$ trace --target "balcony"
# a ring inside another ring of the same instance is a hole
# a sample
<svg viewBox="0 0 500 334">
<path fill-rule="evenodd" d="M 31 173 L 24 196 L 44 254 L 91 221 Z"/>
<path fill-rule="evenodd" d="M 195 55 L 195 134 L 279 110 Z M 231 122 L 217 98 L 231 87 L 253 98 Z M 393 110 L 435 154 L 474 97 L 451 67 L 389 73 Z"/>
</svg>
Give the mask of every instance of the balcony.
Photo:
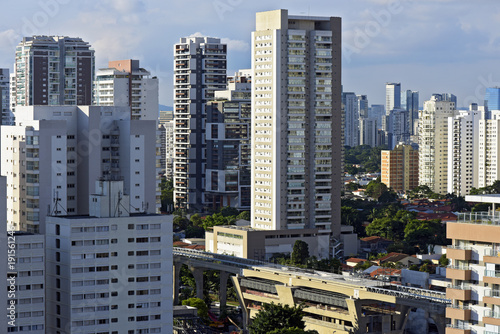
<svg viewBox="0 0 500 334">
<path fill-rule="evenodd" d="M 446 298 L 448 299 L 465 301 L 471 299 L 471 291 L 470 287 L 466 286 L 451 286 L 446 289 Z"/>
<path fill-rule="evenodd" d="M 472 259 L 472 251 L 470 247 L 469 247 L 448 246 L 447 249 L 447 256 L 449 259 L 458 260 L 464 260 L 468 261 Z"/>
<path fill-rule="evenodd" d="M 470 308 L 466 307 L 451 306 L 446 308 L 446 318 L 448 318 L 456 320 L 469 321 L 471 318 L 471 312 Z"/>
<path fill-rule="evenodd" d="M 483 278 L 483 280 L 485 283 L 494 284 L 500 284 L 500 271 L 490 270 L 485 270 Z"/>
<path fill-rule="evenodd" d="M 498 290 L 486 290 L 483 298 L 483 302 L 489 304 L 500 305 L 500 291 Z"/>
<path fill-rule="evenodd" d="M 494 312 L 491 310 L 485 310 L 484 312 L 483 321 L 485 324 L 489 324 L 497 326 L 500 326 L 500 313 L 498 312 Z"/>
<path fill-rule="evenodd" d="M 486 249 L 484 253 L 484 259 L 483 257 L 484 262 L 489 263 L 500 264 L 500 250 L 496 249 Z"/>
<path fill-rule="evenodd" d="M 446 277 L 450 279 L 463 280 L 467 280 L 467 281 L 471 279 L 471 271 L 470 267 L 466 266 L 459 266 L 461 267 L 453 266 L 448 266 L 447 270 L 446 271 Z"/>
<path fill-rule="evenodd" d="M 446 330 L 446 334 L 471 334 L 471 330 L 470 330 L 469 326 L 461 326 L 447 325 Z"/>
</svg>

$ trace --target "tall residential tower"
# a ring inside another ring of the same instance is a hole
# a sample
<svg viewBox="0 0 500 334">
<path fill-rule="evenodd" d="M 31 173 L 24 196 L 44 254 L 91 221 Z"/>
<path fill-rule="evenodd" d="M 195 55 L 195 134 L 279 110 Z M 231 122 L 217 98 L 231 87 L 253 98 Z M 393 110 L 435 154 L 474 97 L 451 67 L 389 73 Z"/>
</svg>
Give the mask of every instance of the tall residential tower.
<svg viewBox="0 0 500 334">
<path fill-rule="evenodd" d="M 202 209 L 205 204 L 204 191 L 205 187 L 206 147 L 205 137 L 206 103 L 214 98 L 214 91 L 226 89 L 226 57 L 227 49 L 226 45 L 221 43 L 220 39 L 207 37 L 189 37 L 181 38 L 179 43 L 175 44 L 174 57 L 174 143 L 175 150 L 174 155 L 174 201 L 177 206 L 198 210 Z"/>
<path fill-rule="evenodd" d="M 79 38 L 73 38 L 65 36 L 34 36 L 32 37 L 24 37 L 16 48 L 16 56 L 14 68 L 15 87 L 11 90 L 14 96 L 11 96 L 12 103 L 16 106 L 41 105 L 91 105 L 94 73 L 94 51 L 88 43 Z"/>
<path fill-rule="evenodd" d="M 252 66 L 253 70 L 252 89 L 252 161 L 251 165 L 252 193 L 251 217 L 252 227 L 271 230 L 284 229 L 319 228 L 324 233 L 340 234 L 340 203 L 342 158 L 341 154 L 342 120 L 341 97 L 341 18 L 331 17 L 289 16 L 287 9 L 256 13 L 256 30 L 252 34 Z"/>
</svg>

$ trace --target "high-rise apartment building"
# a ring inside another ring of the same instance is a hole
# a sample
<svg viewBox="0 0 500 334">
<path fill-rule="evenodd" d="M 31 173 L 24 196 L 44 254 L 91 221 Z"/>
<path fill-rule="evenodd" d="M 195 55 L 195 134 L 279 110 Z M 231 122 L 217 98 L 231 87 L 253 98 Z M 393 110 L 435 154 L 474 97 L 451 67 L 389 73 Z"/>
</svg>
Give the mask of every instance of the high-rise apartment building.
<svg viewBox="0 0 500 334">
<path fill-rule="evenodd" d="M 477 110 L 470 110 L 466 111 L 460 111 L 458 115 L 448 118 L 448 188 L 447 193 L 451 193 L 460 196 L 468 195 L 473 187 L 477 188 L 478 182 L 479 151 L 478 148 L 480 141 L 485 142 L 479 135 L 479 131 L 480 112 Z"/>
<path fill-rule="evenodd" d="M 452 102 L 456 105 L 454 106 L 457 107 L 457 97 L 453 94 L 449 93 L 445 93 L 437 94 L 439 93 L 435 93 L 431 95 L 438 101 L 443 101 Z"/>
<path fill-rule="evenodd" d="M 360 134 L 360 138 L 359 145 L 368 145 L 372 147 L 375 147 L 379 145 L 378 141 L 378 137 L 377 120 L 372 118 L 360 118 L 359 122 L 360 128 L 359 132 Z"/>
<path fill-rule="evenodd" d="M 451 322 L 447 326 L 446 333 L 482 333 L 487 334 L 500 333 L 500 245 L 498 236 L 500 235 L 500 217 L 495 209 L 500 202 L 497 195 L 482 195 L 480 196 L 466 196 L 466 201 L 470 202 L 493 203 L 493 210 L 489 212 L 459 213 L 457 222 L 447 222 L 447 238 L 452 240 L 452 245 L 447 247 L 446 255 L 449 260 L 449 264 L 446 270 L 446 277 L 452 281 L 446 290 L 446 297 L 451 300 L 451 304 L 446 309 L 446 317 Z"/>
<path fill-rule="evenodd" d="M 360 114 L 358 108 L 358 98 L 355 93 L 349 92 L 342 92 L 342 101 L 344 112 L 344 145 L 347 146 L 354 147 L 359 145 L 359 122 Z"/>
<path fill-rule="evenodd" d="M 336 236 L 340 234 L 340 202 L 342 162 L 341 149 L 342 141 L 341 60 L 341 18 L 331 17 L 291 16 L 286 9 L 256 13 L 256 30 L 252 34 L 252 66 L 254 75 L 252 79 L 252 161 L 251 166 L 252 194 L 251 215 L 252 227 L 263 229 L 286 229 L 319 228 L 321 233 L 331 233 Z"/>
<path fill-rule="evenodd" d="M 129 209 L 129 197 L 122 181 L 100 180 L 93 183 L 95 191 L 87 199 L 89 203 L 89 215 L 53 217 L 47 217 L 46 278 L 47 302 L 45 310 L 47 314 L 47 333 L 172 333 L 173 294 L 172 287 L 172 216 L 163 215 L 131 213 Z"/>
<path fill-rule="evenodd" d="M 358 113 L 359 111 L 360 118 L 367 118 L 369 117 L 368 112 L 369 108 L 368 99 L 366 95 L 357 95 L 358 101 Z"/>
<path fill-rule="evenodd" d="M 384 105 L 374 105 L 372 104 L 368 111 L 369 115 L 369 118 L 373 118 L 377 120 L 377 122 L 379 129 L 381 128 L 382 124 L 382 117 L 386 115 L 385 109 Z"/>
<path fill-rule="evenodd" d="M 164 168 L 165 172 L 165 177 L 169 180 L 173 179 L 173 169 L 174 147 L 174 136 L 173 129 L 174 131 L 173 111 L 160 111 L 159 125 L 164 127 L 165 131 L 165 142 L 161 144 L 164 145 L 165 155 L 165 164 Z"/>
<path fill-rule="evenodd" d="M 107 68 L 98 70 L 96 74 L 96 79 L 94 85 L 94 104 L 102 106 L 126 106 L 130 108 L 131 116 L 131 120 L 158 120 L 158 112 L 159 86 L 157 77 L 152 77 L 150 72 L 140 67 L 139 60 L 126 60 L 110 61 Z"/>
<path fill-rule="evenodd" d="M 11 99 L 15 106 L 44 105 L 91 105 L 92 101 L 94 70 L 94 51 L 88 43 L 79 38 L 73 38 L 65 36 L 34 36 L 32 37 L 24 37 L 16 48 L 16 56 L 14 68 L 15 87 L 11 90 L 12 94 Z"/>
<path fill-rule="evenodd" d="M 381 182 L 395 191 L 402 192 L 411 190 L 417 187 L 419 183 L 418 180 L 419 173 L 418 169 L 419 163 L 419 156 L 418 151 L 413 149 L 411 145 L 398 145 L 392 150 L 381 150 Z"/>
<path fill-rule="evenodd" d="M 405 90 L 401 95 L 401 108 L 408 111 L 408 129 L 411 136 L 417 134 L 418 117 L 419 103 L 419 92 L 417 91 Z"/>
<path fill-rule="evenodd" d="M 160 205 L 160 198 L 157 160 L 159 153 L 156 132 L 157 128 L 156 121 L 131 121 L 129 108 L 122 107 L 73 106 L 30 106 L 17 108 L 16 126 L 1 126 L 2 145 L 0 149 L 1 163 L 1 173 L 7 177 L 7 224 L 17 230 L 32 232 L 44 232 L 45 217 L 49 215 L 84 215 L 89 213 L 88 197 L 95 191 L 94 182 L 99 179 L 124 179 L 125 193 L 130 196 L 130 211 L 136 213 L 156 213 Z"/>
<path fill-rule="evenodd" d="M 175 44 L 174 51 L 174 143 L 175 150 L 174 163 L 174 203 L 179 207 L 185 207 L 201 211 L 205 205 L 204 201 L 206 154 L 205 130 L 206 114 L 206 103 L 214 99 L 214 91 L 226 89 L 227 47 L 218 38 L 202 37 L 181 38 L 179 43 Z"/>
<path fill-rule="evenodd" d="M 494 110 L 500 110 L 500 87 L 488 87 L 490 88 L 486 88 L 485 99 L 485 105 L 489 111 Z"/>
<path fill-rule="evenodd" d="M 423 110 L 419 111 L 419 185 L 426 185 L 434 192 L 441 194 L 446 194 L 448 190 L 448 117 L 456 116 L 455 103 L 450 101 L 444 101 L 440 100 L 433 95 L 429 101 L 425 101 Z"/>
<path fill-rule="evenodd" d="M 10 108 L 11 110 L 10 101 L 10 80 L 9 69 L 0 68 L 0 97 L 1 119 L 1 125 L 7 125 L 11 124 L 11 115 Z"/>
<path fill-rule="evenodd" d="M 250 139 L 251 131 L 250 127 L 251 119 L 251 77 L 250 70 L 238 72 L 234 77 L 228 77 L 228 90 L 215 92 L 215 100 L 207 103 L 206 136 L 207 162 L 206 167 L 206 203 L 214 209 L 230 206 L 243 210 L 250 210 Z"/>
<path fill-rule="evenodd" d="M 495 181 L 500 179 L 500 119 L 485 119 L 483 116 L 479 121 L 478 136 L 474 139 L 478 142 L 477 146 L 478 148 L 477 183 L 477 187 L 482 188 L 493 184 Z"/>
<path fill-rule="evenodd" d="M 401 84 L 399 83 L 386 83 L 386 113 L 388 114 L 394 109 L 400 109 L 401 107 Z"/>
</svg>

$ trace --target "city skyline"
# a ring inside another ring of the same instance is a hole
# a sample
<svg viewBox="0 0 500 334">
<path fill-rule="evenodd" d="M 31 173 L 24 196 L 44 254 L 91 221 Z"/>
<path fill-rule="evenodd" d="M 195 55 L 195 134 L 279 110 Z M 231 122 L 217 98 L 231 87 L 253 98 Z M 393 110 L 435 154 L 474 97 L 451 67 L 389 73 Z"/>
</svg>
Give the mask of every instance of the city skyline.
<svg viewBox="0 0 500 334">
<path fill-rule="evenodd" d="M 458 107 L 467 107 L 472 101 L 482 105 L 486 88 L 500 85 L 500 73 L 493 71 L 496 52 L 500 49 L 499 34 L 494 28 L 499 19 L 497 11 L 491 9 L 492 0 L 483 1 L 480 6 L 470 3 L 447 1 L 403 1 L 364 0 L 347 4 L 340 1 L 316 1 L 306 4 L 298 1 L 246 2 L 238 0 L 190 1 L 186 2 L 174 1 L 167 4 L 160 1 L 114 0 L 96 3 L 88 1 L 49 0 L 29 1 L 22 5 L 4 4 L 4 10 L 9 14 L 0 26 L 0 67 L 13 68 L 15 47 L 23 37 L 35 34 L 81 37 L 92 45 L 96 52 L 96 70 L 106 66 L 110 59 L 137 59 L 156 76 L 160 78 L 160 103 L 172 106 L 173 70 L 172 66 L 173 52 L 172 46 L 181 37 L 192 35 L 218 37 L 228 45 L 228 75 L 240 69 L 250 68 L 250 33 L 255 27 L 255 12 L 284 8 L 294 15 L 318 16 L 325 14 L 343 17 L 343 90 L 367 95 L 371 104 L 384 104 L 385 82 L 401 82 L 402 89 L 420 90 L 421 104 L 436 92 L 449 92 L 458 96 Z"/>
</svg>

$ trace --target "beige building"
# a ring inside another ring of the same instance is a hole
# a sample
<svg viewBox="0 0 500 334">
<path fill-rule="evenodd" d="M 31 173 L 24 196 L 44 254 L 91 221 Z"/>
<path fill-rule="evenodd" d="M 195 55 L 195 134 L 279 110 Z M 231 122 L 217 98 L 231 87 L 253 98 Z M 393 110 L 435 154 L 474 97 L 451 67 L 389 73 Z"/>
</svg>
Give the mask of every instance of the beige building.
<svg viewBox="0 0 500 334">
<path fill-rule="evenodd" d="M 309 246 L 309 255 L 321 258 L 327 258 L 329 254 L 329 238 L 325 235 L 319 235 L 319 229 L 285 230 L 261 230 L 252 228 L 249 226 L 214 226 L 213 231 L 205 233 L 206 245 L 206 251 L 215 253 L 231 255 L 243 258 L 261 260 L 267 260 L 276 253 L 280 253 L 291 254 L 294 243 L 298 240 L 305 241 Z"/>
<path fill-rule="evenodd" d="M 450 101 L 444 101 L 433 95 L 430 101 L 425 101 L 423 110 L 419 111 L 419 185 L 427 185 L 434 193 L 446 194 L 448 190 L 448 117 L 456 116 L 455 103 Z"/>
<path fill-rule="evenodd" d="M 385 150 L 381 151 L 381 182 L 395 191 L 408 191 L 418 186 L 418 174 L 419 172 L 418 167 L 419 162 L 418 151 L 413 149 L 411 145 L 398 145 L 392 150 Z"/>
<path fill-rule="evenodd" d="M 487 334 L 500 333 L 500 214 L 494 209 L 500 202 L 500 195 L 485 195 L 481 196 L 466 196 L 466 200 L 473 202 L 493 203 L 493 212 L 460 213 L 458 222 L 447 222 L 447 238 L 452 239 L 452 245 L 447 248 L 447 256 L 450 262 L 446 272 L 447 279 L 451 279 L 452 283 L 447 289 L 447 298 L 451 299 L 452 303 L 446 310 L 446 316 L 451 322 L 446 331 L 447 334 L 455 334 L 482 333 Z"/>
<path fill-rule="evenodd" d="M 251 219 L 252 227 L 269 230 L 318 228 L 321 233 L 339 236 L 340 232 L 341 154 L 342 145 L 341 76 L 341 18 L 331 17 L 291 16 L 286 9 L 256 13 L 256 29 L 252 34 L 252 67 L 254 75 L 252 79 L 252 153 L 251 174 L 252 188 Z"/>
</svg>

